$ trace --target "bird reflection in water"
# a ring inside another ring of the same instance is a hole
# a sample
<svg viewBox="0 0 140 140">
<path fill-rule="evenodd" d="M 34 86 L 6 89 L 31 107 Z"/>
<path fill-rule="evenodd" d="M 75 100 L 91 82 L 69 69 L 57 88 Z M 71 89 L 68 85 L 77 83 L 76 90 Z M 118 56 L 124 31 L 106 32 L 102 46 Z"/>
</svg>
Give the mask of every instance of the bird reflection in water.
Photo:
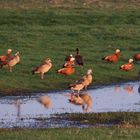
<svg viewBox="0 0 140 140">
<path fill-rule="evenodd" d="M 52 106 L 52 101 L 50 97 L 46 96 L 42 96 L 38 98 L 37 101 L 42 104 L 45 108 L 50 109 Z"/>
<path fill-rule="evenodd" d="M 128 95 L 129 94 L 135 93 L 134 92 L 133 86 L 129 85 L 128 85 L 123 88 L 126 92 L 127 90 Z"/>
<path fill-rule="evenodd" d="M 82 110 L 85 112 L 89 112 L 91 110 L 92 106 L 92 100 L 91 96 L 87 93 L 82 93 L 78 95 L 73 93 L 70 93 L 70 98 L 68 99 L 70 103 L 77 105 L 81 105 L 82 106 Z"/>
<path fill-rule="evenodd" d="M 119 92 L 123 90 L 127 91 L 128 94 L 130 94 L 134 93 L 133 85 L 129 85 L 121 86 L 123 87 L 116 85 L 118 86 L 115 86 L 114 90 L 117 92 Z"/>
<path fill-rule="evenodd" d="M 22 100 L 19 99 L 15 100 L 14 104 L 16 108 L 17 112 L 17 119 L 20 119 L 21 113 L 21 101 Z"/>
</svg>

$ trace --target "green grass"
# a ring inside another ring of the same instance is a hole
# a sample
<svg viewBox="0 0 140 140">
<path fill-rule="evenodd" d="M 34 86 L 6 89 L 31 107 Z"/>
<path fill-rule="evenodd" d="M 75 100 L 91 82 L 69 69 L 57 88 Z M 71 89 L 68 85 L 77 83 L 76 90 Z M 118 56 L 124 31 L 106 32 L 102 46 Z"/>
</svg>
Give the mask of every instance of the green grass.
<svg viewBox="0 0 140 140">
<path fill-rule="evenodd" d="M 75 139 L 82 140 L 86 140 L 84 139 L 93 140 L 102 140 L 106 139 L 111 140 L 130 140 L 139 139 L 140 135 L 140 129 L 138 128 L 117 128 L 112 127 L 108 128 L 100 127 L 102 128 L 96 128 L 84 129 L 86 128 L 81 129 L 77 128 L 73 128 L 67 129 L 68 128 L 63 129 L 59 128 L 60 129 L 45 129 L 29 130 L 25 129 L 21 130 L 0 130 L 0 140 L 5 140 L 3 139 L 10 140 L 47 140 L 77 140 Z"/>
<path fill-rule="evenodd" d="M 108 4 L 111 4 L 111 8 L 99 6 L 99 3 L 83 6 L 80 1 L 76 1 L 76 5 L 75 5 L 69 1 L 59 4 L 59 6 L 54 4 L 43 3 L 43 1 L 33 1 L 30 3 L 27 1 L 8 1 L 0 1 L 0 55 L 4 54 L 8 48 L 13 48 L 13 54 L 18 50 L 21 54 L 21 64 L 14 67 L 13 73 L 9 73 L 7 68 L 0 70 L 0 75 L 1 79 L 0 84 L 0 92 L 6 94 L 34 92 L 47 92 L 57 90 L 63 90 L 68 89 L 68 85 L 73 81 L 80 78 L 84 74 L 85 74 L 88 68 L 93 68 L 93 82 L 91 86 L 102 84 L 108 84 L 114 82 L 121 82 L 125 81 L 136 80 L 137 74 L 139 70 L 139 64 L 135 63 L 135 69 L 129 72 L 120 71 L 119 66 L 125 63 L 136 53 L 139 53 L 140 35 L 140 10 L 137 5 L 130 1 L 120 2 L 122 1 L 104 1 Z M 60 68 L 64 64 L 64 59 L 67 53 L 75 54 L 75 49 L 78 47 L 85 60 L 85 66 L 83 71 L 81 68 L 76 68 L 77 73 L 68 77 L 56 74 L 56 70 Z M 40 80 L 40 76 L 31 74 L 31 70 L 39 64 L 43 59 L 48 57 L 52 58 L 53 67 L 45 76 L 45 80 Z M 108 54 L 113 53 L 116 48 L 119 48 L 122 52 L 120 61 L 115 64 L 109 64 L 102 61 L 101 58 Z M 118 7 L 121 3 L 123 8 Z M 126 5 L 122 4 L 126 2 Z M 114 7 L 116 3 L 116 8 Z"/>
<path fill-rule="evenodd" d="M 81 123 L 92 125 L 96 125 L 97 123 L 97 125 L 101 124 L 102 126 L 102 124 L 109 125 L 114 125 L 122 127 L 122 126 L 127 127 L 131 126 L 136 127 L 140 127 L 140 113 L 138 112 L 109 112 L 105 113 L 87 113 L 83 114 L 79 113 L 80 114 L 76 113 L 69 113 L 58 115 L 58 119 L 64 119 L 72 121 L 79 121 Z"/>
</svg>

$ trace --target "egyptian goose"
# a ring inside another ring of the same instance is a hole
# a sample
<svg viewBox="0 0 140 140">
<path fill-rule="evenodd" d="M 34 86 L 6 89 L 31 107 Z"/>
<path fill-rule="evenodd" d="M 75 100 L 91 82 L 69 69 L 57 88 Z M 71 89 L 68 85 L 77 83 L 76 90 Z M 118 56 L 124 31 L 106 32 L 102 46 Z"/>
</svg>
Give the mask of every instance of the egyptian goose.
<svg viewBox="0 0 140 140">
<path fill-rule="evenodd" d="M 10 72 L 12 72 L 12 69 L 14 68 L 11 68 L 20 62 L 20 56 L 19 52 L 16 52 L 14 57 L 7 62 L 7 65 Z"/>
<path fill-rule="evenodd" d="M 75 63 L 77 65 L 83 66 L 84 64 L 83 57 L 81 56 L 78 48 L 76 48 Z"/>
<path fill-rule="evenodd" d="M 86 74 L 83 78 L 83 83 L 86 90 L 87 90 L 87 86 L 91 84 L 92 82 L 92 71 L 93 70 L 89 69 L 88 68 L 87 75 Z"/>
<path fill-rule="evenodd" d="M 128 71 L 134 68 L 133 59 L 129 59 L 128 63 L 121 66 L 120 69 L 125 70 L 123 71 Z"/>
<path fill-rule="evenodd" d="M 117 62 L 119 60 L 120 54 L 120 50 L 118 49 L 116 49 L 114 54 L 109 55 L 103 58 L 102 59 L 109 62 Z"/>
<path fill-rule="evenodd" d="M 32 70 L 32 74 L 39 73 L 37 74 L 41 74 L 41 78 L 43 81 L 44 78 L 44 74 L 50 70 L 52 66 L 52 62 L 50 58 L 47 58 L 42 64 L 38 66 L 34 69 Z"/>
<path fill-rule="evenodd" d="M 78 93 L 79 95 L 80 90 L 84 89 L 83 88 L 87 89 L 87 87 L 90 83 L 91 85 L 92 79 L 92 74 L 91 76 L 92 70 L 90 69 L 88 69 L 87 74 L 81 78 L 81 79 L 77 81 L 73 84 L 70 84 L 70 90 L 74 91 L 75 89 Z"/>
<path fill-rule="evenodd" d="M 86 86 L 81 82 L 82 83 L 70 84 L 70 90 L 74 92 L 75 91 L 79 92 L 77 93 L 79 94 L 81 90 Z"/>
<path fill-rule="evenodd" d="M 6 62 L 8 61 L 13 58 L 12 57 L 11 55 L 12 49 L 8 49 L 6 52 L 6 55 L 4 55 L 0 56 L 0 68 L 1 68 L 8 63 Z"/>
<path fill-rule="evenodd" d="M 137 61 L 140 61 L 140 53 L 134 55 L 134 59 Z"/>
<path fill-rule="evenodd" d="M 76 95 L 73 93 L 71 93 L 70 98 L 71 99 L 68 99 L 70 103 L 77 105 L 81 105 L 84 112 L 85 110 L 86 112 L 90 110 L 92 107 L 92 100 L 91 96 L 86 93 L 82 94 Z"/>
</svg>

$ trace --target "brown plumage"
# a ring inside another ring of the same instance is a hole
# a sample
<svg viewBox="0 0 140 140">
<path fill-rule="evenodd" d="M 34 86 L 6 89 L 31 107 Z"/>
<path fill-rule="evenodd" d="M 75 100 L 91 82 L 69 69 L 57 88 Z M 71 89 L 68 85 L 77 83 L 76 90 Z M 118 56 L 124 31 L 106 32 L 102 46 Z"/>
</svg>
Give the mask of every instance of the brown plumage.
<svg viewBox="0 0 140 140">
<path fill-rule="evenodd" d="M 92 80 L 92 76 L 91 73 L 92 75 L 92 70 L 90 69 L 88 69 L 87 74 L 83 76 L 80 80 L 76 81 L 74 84 L 70 84 L 70 90 L 75 91 L 75 89 L 78 93 L 79 95 L 80 90 L 84 89 L 83 88 L 87 89 L 87 87 L 90 83 L 91 85 Z"/>
<path fill-rule="evenodd" d="M 114 54 L 113 54 L 106 56 L 103 58 L 102 59 L 109 62 L 117 62 L 119 60 L 120 54 L 120 50 L 118 49 L 116 49 Z"/>
<path fill-rule="evenodd" d="M 125 71 L 129 71 L 133 69 L 134 68 L 133 59 L 129 59 L 128 63 L 121 66 L 120 69 L 124 70 Z"/>
<path fill-rule="evenodd" d="M 6 65 L 9 60 L 12 59 L 11 53 L 12 51 L 12 49 L 9 49 L 7 50 L 5 55 L 0 56 L 0 68 L 1 68 L 5 65 Z"/>
<path fill-rule="evenodd" d="M 63 69 L 65 67 L 69 67 L 74 66 L 75 60 L 75 59 L 71 54 L 71 58 L 69 58 L 69 60 L 65 62 L 65 64 L 63 65 Z"/>
<path fill-rule="evenodd" d="M 59 74 L 62 74 L 67 76 L 73 74 L 75 72 L 75 68 L 71 66 L 67 67 L 65 67 L 61 69 L 57 70 L 58 75 Z"/>
<path fill-rule="evenodd" d="M 80 65 L 83 66 L 84 64 L 83 57 L 81 56 L 78 48 L 76 48 L 75 63 L 76 65 Z"/>
<path fill-rule="evenodd" d="M 92 107 L 92 100 L 91 96 L 86 93 L 82 94 L 76 95 L 73 93 L 71 93 L 70 97 L 69 102 L 76 105 L 81 105 L 84 112 L 85 110 L 87 112 L 88 110 L 89 112 Z"/>
<path fill-rule="evenodd" d="M 12 72 L 13 66 L 14 66 L 20 62 L 20 55 L 18 51 L 16 54 L 15 52 L 15 56 L 7 62 L 7 65 L 10 72 Z"/>
<path fill-rule="evenodd" d="M 50 58 L 48 58 L 44 61 L 43 62 L 43 63 L 35 68 L 35 69 L 32 70 L 32 74 L 33 74 L 37 73 L 41 75 L 41 79 L 43 80 L 44 78 L 44 74 L 50 70 L 52 66 L 52 62 Z"/>
<path fill-rule="evenodd" d="M 140 53 L 134 55 L 134 60 L 139 61 L 140 61 Z"/>
</svg>

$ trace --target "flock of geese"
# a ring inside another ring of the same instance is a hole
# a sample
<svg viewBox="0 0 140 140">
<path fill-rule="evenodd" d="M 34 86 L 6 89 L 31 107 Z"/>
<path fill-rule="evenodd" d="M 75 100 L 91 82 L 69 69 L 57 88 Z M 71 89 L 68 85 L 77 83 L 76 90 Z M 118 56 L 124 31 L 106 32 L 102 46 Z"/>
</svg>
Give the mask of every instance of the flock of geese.
<svg viewBox="0 0 140 140">
<path fill-rule="evenodd" d="M 82 108 L 86 110 L 88 110 L 92 105 L 92 101 L 91 97 L 87 94 L 80 94 L 80 91 L 84 89 L 87 90 L 87 88 L 92 82 L 92 69 L 88 69 L 86 74 L 74 83 L 70 84 L 70 87 L 69 87 L 72 92 L 70 95 L 70 97 L 69 101 L 74 104 L 81 105 L 82 105 Z M 75 65 L 83 67 L 84 65 L 83 57 L 81 56 L 78 48 L 76 48 L 76 56 L 75 54 L 74 58 L 72 54 L 66 56 L 64 65 L 62 67 L 56 71 L 58 74 L 62 74 L 67 76 L 73 74 L 75 71 Z M 3 67 L 3 66 L 7 66 L 9 71 L 12 72 L 13 68 L 16 64 L 20 63 L 20 53 L 18 52 L 16 52 L 14 56 L 11 55 L 12 49 L 8 49 L 5 55 L 0 56 L 0 69 L 4 68 Z M 50 58 L 47 58 L 39 65 L 32 70 L 32 74 L 40 74 L 41 79 L 43 80 L 44 78 L 44 74 L 48 72 L 52 67 L 52 62 Z M 114 63 L 118 61 L 120 57 L 120 50 L 118 49 L 116 49 L 114 54 L 108 55 L 103 58 L 101 58 L 105 61 Z M 121 65 L 120 68 L 121 69 L 125 71 L 129 71 L 134 68 L 134 62 L 132 58 L 128 60 L 128 63 Z M 137 61 L 140 61 L 140 54 L 135 54 L 133 58 Z M 77 94 L 73 93 L 77 90 Z M 87 106 L 87 108 L 85 109 L 85 103 Z"/>
</svg>

